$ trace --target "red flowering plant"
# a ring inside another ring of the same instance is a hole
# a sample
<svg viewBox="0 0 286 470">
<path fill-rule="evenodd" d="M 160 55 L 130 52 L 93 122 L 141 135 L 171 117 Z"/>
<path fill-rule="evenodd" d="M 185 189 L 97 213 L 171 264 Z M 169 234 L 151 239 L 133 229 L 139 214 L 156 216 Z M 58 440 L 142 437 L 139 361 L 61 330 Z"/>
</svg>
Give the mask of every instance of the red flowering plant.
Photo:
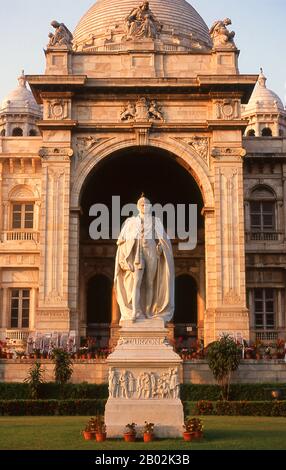
<svg viewBox="0 0 286 470">
<path fill-rule="evenodd" d="M 3 357 L 6 352 L 7 343 L 4 341 L 0 341 L 0 357 Z"/>
</svg>

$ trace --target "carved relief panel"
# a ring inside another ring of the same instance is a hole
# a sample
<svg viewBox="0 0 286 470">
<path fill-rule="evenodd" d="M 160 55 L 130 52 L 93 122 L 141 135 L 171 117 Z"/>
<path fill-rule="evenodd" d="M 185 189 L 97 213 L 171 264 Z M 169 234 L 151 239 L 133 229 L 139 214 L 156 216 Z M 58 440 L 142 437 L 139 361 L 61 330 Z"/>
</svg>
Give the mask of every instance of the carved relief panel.
<svg viewBox="0 0 286 470">
<path fill-rule="evenodd" d="M 180 384 L 178 368 L 160 371 L 131 371 L 114 368 L 110 368 L 109 373 L 109 394 L 110 398 L 119 399 L 134 400 L 155 400 L 178 399 L 180 398 Z"/>
<path fill-rule="evenodd" d="M 214 106 L 214 119 L 223 120 L 228 120 L 241 119 L 241 104 L 240 100 L 224 99 L 222 100 L 216 100 L 213 102 Z"/>
</svg>

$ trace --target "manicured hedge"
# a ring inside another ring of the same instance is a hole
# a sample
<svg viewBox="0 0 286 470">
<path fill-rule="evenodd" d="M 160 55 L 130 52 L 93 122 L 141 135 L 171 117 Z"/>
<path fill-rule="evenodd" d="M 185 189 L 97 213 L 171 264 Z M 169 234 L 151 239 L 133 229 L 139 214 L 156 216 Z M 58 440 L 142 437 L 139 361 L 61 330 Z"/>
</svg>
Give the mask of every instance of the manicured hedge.
<svg viewBox="0 0 286 470">
<path fill-rule="evenodd" d="M 40 390 L 40 399 L 46 400 L 61 399 L 68 400 L 81 399 L 108 399 L 108 384 L 101 385 L 84 383 L 80 384 L 68 384 L 61 386 L 55 383 L 46 383 L 41 385 Z M 230 394 L 230 400 L 235 401 L 264 401 L 271 400 L 271 391 L 278 389 L 284 390 L 284 395 L 282 399 L 286 399 L 286 384 L 235 384 L 231 385 Z M 181 386 L 181 397 L 182 401 L 189 401 L 196 402 L 202 400 L 217 401 L 221 399 L 221 390 L 219 386 L 210 385 L 185 384 Z M 25 400 L 30 398 L 29 393 L 29 388 L 27 384 L 19 383 L 0 383 L 0 400 Z"/>
<path fill-rule="evenodd" d="M 3 416 L 87 416 L 103 415 L 105 410 L 106 400 L 0 400 L 0 415 Z M 202 402 L 199 403 L 195 402 L 184 402 L 184 408 L 185 416 L 192 416 L 202 414 L 206 415 L 229 416 L 279 416 L 286 417 L 286 401 L 258 402 L 230 402 L 219 401 L 215 402 L 208 402 L 202 406 Z M 203 409 L 203 413 L 199 412 Z"/>
<path fill-rule="evenodd" d="M 105 410 L 106 400 L 96 400 L 0 400 L 0 416 L 52 416 L 56 415 L 65 416 L 88 416 L 103 415 Z"/>
<path fill-rule="evenodd" d="M 230 402 L 224 401 L 220 401 L 212 402 L 205 401 L 197 403 L 191 402 L 184 402 L 184 410 L 185 416 L 198 415 L 236 416 L 257 416 L 270 417 L 275 416 L 286 417 L 286 401 L 257 401 L 259 402 L 252 401 L 248 402 L 244 401 L 234 401 Z"/>
<path fill-rule="evenodd" d="M 65 384 L 64 386 L 54 383 L 45 383 L 40 386 L 39 398 L 45 400 L 60 399 L 107 399 L 108 395 L 108 385 L 106 384 L 100 385 L 83 383 L 81 384 Z M 21 383 L 0 383 L 0 400 L 13 400 L 11 399 L 25 400 L 30 398 L 28 385 Z"/>
<path fill-rule="evenodd" d="M 262 383 L 260 384 L 232 384 L 230 388 L 230 400 L 235 401 L 263 401 L 271 400 L 271 390 L 281 389 L 284 390 L 283 400 L 286 398 L 286 384 L 280 384 Z M 221 399 L 221 390 L 219 386 L 215 385 L 185 384 L 181 386 L 181 399 L 184 401 L 194 401 L 205 400 L 216 401 Z"/>
</svg>

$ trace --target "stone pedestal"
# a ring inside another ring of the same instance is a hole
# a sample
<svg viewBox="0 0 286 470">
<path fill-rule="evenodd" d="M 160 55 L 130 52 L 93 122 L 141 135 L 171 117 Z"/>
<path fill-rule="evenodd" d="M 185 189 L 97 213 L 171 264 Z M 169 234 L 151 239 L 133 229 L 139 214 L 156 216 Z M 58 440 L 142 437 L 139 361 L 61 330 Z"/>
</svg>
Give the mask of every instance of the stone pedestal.
<svg viewBox="0 0 286 470">
<path fill-rule="evenodd" d="M 183 407 L 179 396 L 180 384 L 180 373 L 181 359 L 173 350 L 167 339 L 168 333 L 163 321 L 155 319 L 136 323 L 126 322 L 121 323 L 120 339 L 114 352 L 108 357 L 109 373 L 109 399 L 107 403 L 105 415 L 108 437 L 113 438 L 122 437 L 125 430 L 125 426 L 130 423 L 136 423 L 138 431 L 142 431 L 145 421 L 155 423 L 155 436 L 160 437 L 178 437 L 182 436 L 184 418 L 183 413 Z"/>
</svg>

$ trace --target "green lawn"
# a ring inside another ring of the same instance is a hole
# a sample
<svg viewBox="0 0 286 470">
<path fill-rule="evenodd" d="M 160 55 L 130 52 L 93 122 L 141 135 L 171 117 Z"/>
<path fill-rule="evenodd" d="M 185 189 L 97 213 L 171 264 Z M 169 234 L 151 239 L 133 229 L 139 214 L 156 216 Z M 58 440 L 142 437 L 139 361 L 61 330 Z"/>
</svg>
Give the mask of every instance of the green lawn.
<svg viewBox="0 0 286 470">
<path fill-rule="evenodd" d="M 149 444 L 140 442 L 133 444 L 126 444 L 119 440 L 112 440 L 100 445 L 95 442 L 85 442 L 80 433 L 89 418 L 83 417 L 0 417 L 0 450 L 119 450 L 123 449 L 136 450 L 185 450 L 189 449 L 216 450 L 286 450 L 286 418 L 226 417 L 204 417 L 205 437 L 203 441 L 195 443 L 186 443 L 181 440 L 162 440 Z"/>
</svg>

